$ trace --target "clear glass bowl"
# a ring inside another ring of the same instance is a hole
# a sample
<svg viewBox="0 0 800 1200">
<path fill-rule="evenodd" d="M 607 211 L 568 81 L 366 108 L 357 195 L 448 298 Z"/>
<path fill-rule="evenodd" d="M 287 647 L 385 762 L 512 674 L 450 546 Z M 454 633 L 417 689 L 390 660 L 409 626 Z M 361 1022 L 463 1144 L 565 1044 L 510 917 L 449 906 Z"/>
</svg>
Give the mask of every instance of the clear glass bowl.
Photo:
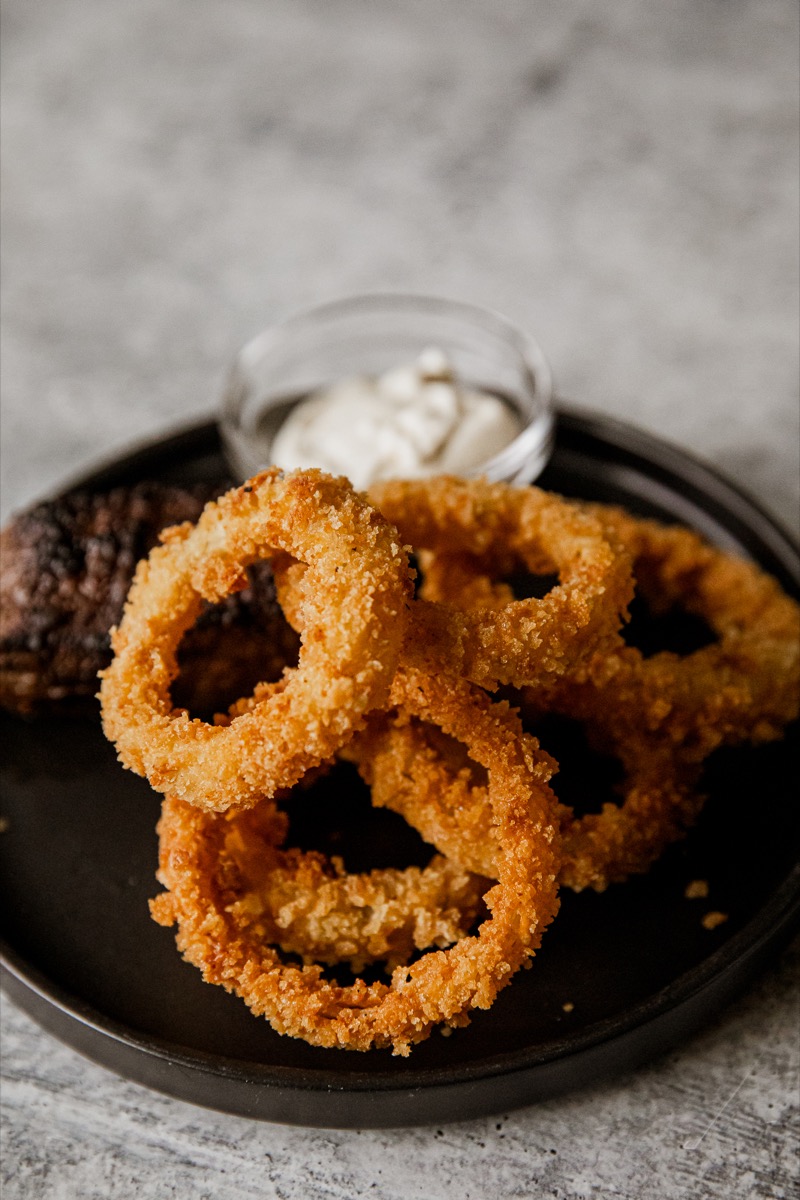
<svg viewBox="0 0 800 1200">
<path fill-rule="evenodd" d="M 388 370 L 415 362 L 426 347 L 435 346 L 446 354 L 463 386 L 498 395 L 511 405 L 520 419 L 521 431 L 501 451 L 466 473 L 519 484 L 529 483 L 540 474 L 550 455 L 553 440 L 552 381 L 549 366 L 537 342 L 497 313 L 466 304 L 420 295 L 362 295 L 308 309 L 261 333 L 243 347 L 233 365 L 224 392 L 220 420 L 223 442 L 231 467 L 242 480 L 271 464 L 270 449 L 276 434 L 292 407 L 306 396 L 351 376 L 379 376 Z"/>
</svg>

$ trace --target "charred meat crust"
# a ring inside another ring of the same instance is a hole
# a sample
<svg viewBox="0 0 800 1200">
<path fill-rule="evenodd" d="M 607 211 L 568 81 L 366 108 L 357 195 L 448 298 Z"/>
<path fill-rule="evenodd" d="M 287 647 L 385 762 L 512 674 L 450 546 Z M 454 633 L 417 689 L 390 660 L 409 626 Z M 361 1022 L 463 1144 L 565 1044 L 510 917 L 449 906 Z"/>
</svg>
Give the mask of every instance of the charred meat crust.
<svg viewBox="0 0 800 1200">
<path fill-rule="evenodd" d="M 225 490 L 226 480 L 213 483 L 185 487 L 148 481 L 102 493 L 77 491 L 22 511 L 0 534 L 0 706 L 25 716 L 48 710 L 81 711 L 91 706 L 98 686 L 97 674 L 111 658 L 109 631 L 119 621 L 137 562 L 151 551 L 164 527 L 197 519 L 206 502 Z M 269 565 L 258 563 L 251 573 L 251 587 L 206 610 L 181 646 L 181 675 L 176 684 L 176 703 L 205 714 L 241 695 L 237 688 L 277 674 L 296 651 L 296 637 L 285 623 L 276 601 Z"/>
</svg>

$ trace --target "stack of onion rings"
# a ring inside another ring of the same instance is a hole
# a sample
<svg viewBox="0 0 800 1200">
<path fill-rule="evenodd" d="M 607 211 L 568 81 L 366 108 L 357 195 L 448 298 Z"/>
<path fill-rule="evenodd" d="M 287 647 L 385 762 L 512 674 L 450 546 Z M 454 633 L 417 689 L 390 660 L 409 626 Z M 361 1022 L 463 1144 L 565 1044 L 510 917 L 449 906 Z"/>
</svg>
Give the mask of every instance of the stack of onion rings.
<svg viewBox="0 0 800 1200">
<path fill-rule="evenodd" d="M 634 517 L 618 508 L 586 506 L 632 555 L 638 590 L 656 613 L 678 607 L 703 618 L 716 636 L 714 643 L 684 656 L 663 650 L 649 658 L 619 640 L 615 649 L 593 656 L 582 668 L 544 686 L 523 688 L 516 700 L 531 719 L 551 711 L 583 722 L 594 747 L 619 759 L 622 765 L 621 802 L 576 819 L 568 811 L 563 818 L 564 858 L 561 883 L 578 890 L 588 886 L 599 890 L 649 868 L 665 848 L 695 822 L 704 801 L 696 790 L 704 760 L 721 745 L 774 740 L 800 711 L 800 607 L 754 564 L 711 547 L 692 531 Z M 384 730 L 383 737 L 398 742 L 397 753 L 406 764 L 404 778 L 390 781 L 384 769 L 380 803 L 405 815 L 436 847 L 472 869 L 487 872 L 491 866 L 491 836 L 480 791 L 448 772 L 443 759 L 437 760 L 435 789 L 422 776 L 433 768 L 422 737 L 410 748 L 410 731 Z M 468 558 L 462 553 L 429 553 L 422 593 L 434 603 L 443 599 L 481 610 L 486 618 L 509 603 L 510 587 L 498 574 L 516 566 L 502 546 Z M 419 800 L 422 794 L 443 798 L 425 805 Z"/>
<path fill-rule="evenodd" d="M 647 867 L 694 822 L 703 802 L 697 788 L 704 760 L 718 745 L 774 739 L 800 708 L 800 610 L 764 572 L 708 546 L 696 535 L 598 506 L 579 505 L 534 489 L 447 478 L 382 484 L 367 499 L 320 472 L 269 471 L 208 507 L 195 528 L 180 527 L 139 567 L 101 689 L 104 724 L 123 761 L 167 794 L 160 824 L 160 880 L 168 890 L 151 903 L 156 921 L 178 925 L 178 946 L 207 979 L 234 992 L 279 1031 L 319 1045 L 406 1053 L 436 1025 L 465 1025 L 473 1008 L 487 1006 L 536 949 L 558 906 L 558 885 L 601 890 Z M 260 684 L 210 726 L 172 708 L 169 697 L 180 639 L 202 604 L 242 585 L 247 565 L 269 556 L 285 616 L 301 636 L 300 662 L 277 682 Z M 427 867 L 348 874 L 341 860 L 285 846 L 287 819 L 278 807 L 285 791 L 337 757 L 353 761 L 372 790 L 372 803 L 401 813 L 438 852 Z M 580 817 L 558 802 L 548 783 L 559 766 L 523 728 L 515 709 L 488 696 L 500 686 L 530 717 L 556 712 L 583 722 L 591 744 L 622 763 L 621 801 Z M 656 608 L 677 604 L 707 620 L 718 641 L 690 655 L 641 655 L 620 634 L 636 573 L 637 589 Z M 341 963 L 358 972 L 371 963 L 387 964 L 392 982 L 337 984 L 324 977 L 323 967 Z M 505 578 L 519 569 L 558 578 L 542 599 L 518 600 Z M 425 572 L 416 600 L 404 542 L 409 542 Z"/>
</svg>

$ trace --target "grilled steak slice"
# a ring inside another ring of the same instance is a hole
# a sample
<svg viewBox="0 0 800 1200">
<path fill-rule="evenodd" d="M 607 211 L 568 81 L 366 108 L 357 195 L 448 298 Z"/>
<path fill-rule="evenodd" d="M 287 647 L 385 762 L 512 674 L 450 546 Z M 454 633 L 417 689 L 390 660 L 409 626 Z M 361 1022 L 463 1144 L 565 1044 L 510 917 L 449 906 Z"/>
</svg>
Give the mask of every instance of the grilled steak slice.
<svg viewBox="0 0 800 1200">
<path fill-rule="evenodd" d="M 160 530 L 170 525 L 197 519 L 205 503 L 223 489 L 224 483 L 187 488 L 147 482 L 102 493 L 74 492 L 56 500 L 41 503 L 18 515 L 0 534 L 0 706 L 26 715 L 49 709 L 68 711 L 86 708 L 97 691 L 97 672 L 111 660 L 109 629 L 119 621 L 137 562 L 157 543 Z M 251 588 L 207 609 L 181 646 L 182 675 L 175 685 L 176 702 L 201 716 L 227 705 L 260 678 L 276 678 L 283 664 L 296 654 L 296 638 L 284 620 L 275 600 L 269 567 L 261 563 L 252 571 Z"/>
</svg>

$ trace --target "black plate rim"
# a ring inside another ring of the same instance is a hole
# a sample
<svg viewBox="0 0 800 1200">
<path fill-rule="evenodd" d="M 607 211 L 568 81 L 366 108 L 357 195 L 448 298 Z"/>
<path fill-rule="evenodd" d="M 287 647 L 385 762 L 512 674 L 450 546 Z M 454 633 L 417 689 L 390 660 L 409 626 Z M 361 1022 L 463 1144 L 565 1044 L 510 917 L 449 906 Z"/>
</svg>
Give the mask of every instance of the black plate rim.
<svg viewBox="0 0 800 1200">
<path fill-rule="evenodd" d="M 46 974 L 26 962 L 4 939 L 0 939 L 0 962 L 4 974 L 18 982 L 12 993 L 23 1008 L 26 992 L 104 1038 L 122 1044 L 147 1057 L 160 1059 L 208 1076 L 239 1080 L 247 1086 L 302 1092 L 408 1092 L 478 1083 L 483 1080 L 520 1073 L 610 1043 L 681 1007 L 748 961 L 756 964 L 740 983 L 746 984 L 767 953 L 779 951 L 800 924 L 800 864 L 786 876 L 751 920 L 703 961 L 636 1005 L 564 1038 L 448 1068 L 424 1068 L 417 1072 L 365 1071 L 339 1067 L 330 1070 L 268 1065 L 191 1050 L 151 1035 L 139 1035 L 101 1013 L 49 980 Z M 676 478 L 707 504 L 711 495 L 716 507 L 753 532 L 773 553 L 796 590 L 800 590 L 800 559 L 795 541 L 762 506 L 720 472 L 689 452 L 648 432 L 602 414 L 570 406 L 558 410 L 558 426 L 573 435 L 606 444 L 674 485 Z M 80 487 L 98 488 L 114 482 L 123 471 L 134 472 L 139 462 L 151 464 L 155 460 L 193 451 L 212 453 L 221 445 L 215 420 L 183 425 L 154 438 L 140 441 L 126 451 L 104 457 L 51 493 L 55 495 Z"/>
</svg>

